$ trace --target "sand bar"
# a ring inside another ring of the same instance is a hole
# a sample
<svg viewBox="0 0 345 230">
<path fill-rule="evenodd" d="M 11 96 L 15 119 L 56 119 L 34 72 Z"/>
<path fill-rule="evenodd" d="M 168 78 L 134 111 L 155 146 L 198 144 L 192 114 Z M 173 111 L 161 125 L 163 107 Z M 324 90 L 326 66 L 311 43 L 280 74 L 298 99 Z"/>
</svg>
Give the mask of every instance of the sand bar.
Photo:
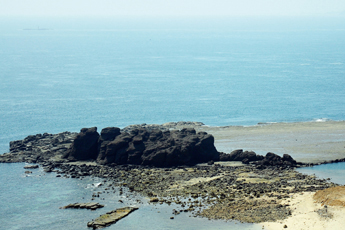
<svg viewBox="0 0 345 230">
<path fill-rule="evenodd" d="M 316 163 L 324 161 L 345 158 L 345 121 L 328 121 L 324 122 L 309 122 L 287 123 L 280 123 L 264 124 L 252 126 L 236 126 L 214 127 L 206 126 L 194 127 L 199 131 L 205 131 L 211 134 L 215 137 L 215 145 L 218 151 L 229 153 L 236 149 L 251 150 L 263 155 L 269 152 L 273 152 L 279 155 L 289 154 L 298 161 L 309 163 Z"/>
</svg>

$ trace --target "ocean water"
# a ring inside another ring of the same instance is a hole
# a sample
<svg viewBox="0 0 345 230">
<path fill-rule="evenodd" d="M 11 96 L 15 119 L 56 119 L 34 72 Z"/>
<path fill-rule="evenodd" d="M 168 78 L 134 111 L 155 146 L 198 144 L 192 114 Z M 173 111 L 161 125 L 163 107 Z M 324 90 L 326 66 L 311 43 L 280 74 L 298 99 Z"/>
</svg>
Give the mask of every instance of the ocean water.
<svg viewBox="0 0 345 230">
<path fill-rule="evenodd" d="M 131 124 L 150 123 L 159 124 L 172 121 L 200 121 L 212 126 L 231 125 L 254 125 L 260 122 L 297 122 L 333 120 L 344 120 L 345 86 L 345 27 L 342 18 L 240 18 L 171 20 L 167 19 L 98 19 L 0 18 L 0 153 L 8 152 L 8 143 L 13 140 L 22 139 L 28 135 L 47 132 L 78 131 L 82 128 L 96 126 L 100 129 L 110 126 L 124 127 Z M 58 212 L 56 208 L 63 201 L 75 200 L 80 194 L 89 193 L 84 187 L 91 183 L 63 179 L 48 175 L 24 177 L 21 164 L 7 165 L 1 164 L 0 193 L 0 220 L 12 225 L 9 229 L 55 229 L 63 225 L 65 229 L 83 228 L 76 224 L 85 222 L 85 217 L 76 216 L 74 222 L 68 218 L 70 214 Z M 159 222 L 156 229 L 164 229 L 165 218 L 157 217 L 151 224 Z M 49 215 L 43 224 L 30 220 L 41 217 L 42 213 Z M 179 223 L 199 221 L 187 218 Z M 221 229 L 222 224 L 217 222 L 212 227 Z M 129 218 L 130 223 L 135 223 L 136 218 Z M 14 202 L 8 202 L 8 194 Z M 145 216 L 145 211 L 137 214 Z"/>
</svg>

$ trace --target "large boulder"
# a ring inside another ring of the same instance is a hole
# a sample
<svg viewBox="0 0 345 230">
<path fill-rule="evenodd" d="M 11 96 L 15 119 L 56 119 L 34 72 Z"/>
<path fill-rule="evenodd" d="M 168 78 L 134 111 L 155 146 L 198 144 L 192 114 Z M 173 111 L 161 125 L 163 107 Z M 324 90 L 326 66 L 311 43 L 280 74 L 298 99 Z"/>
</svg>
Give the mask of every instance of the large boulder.
<svg viewBox="0 0 345 230">
<path fill-rule="evenodd" d="M 99 135 L 97 131 L 97 127 L 93 127 L 91 128 L 85 128 L 81 129 L 80 133 L 77 135 L 72 144 L 64 156 L 66 158 L 71 161 L 82 160 L 93 160 L 97 159 L 98 153 L 98 143 Z"/>
</svg>

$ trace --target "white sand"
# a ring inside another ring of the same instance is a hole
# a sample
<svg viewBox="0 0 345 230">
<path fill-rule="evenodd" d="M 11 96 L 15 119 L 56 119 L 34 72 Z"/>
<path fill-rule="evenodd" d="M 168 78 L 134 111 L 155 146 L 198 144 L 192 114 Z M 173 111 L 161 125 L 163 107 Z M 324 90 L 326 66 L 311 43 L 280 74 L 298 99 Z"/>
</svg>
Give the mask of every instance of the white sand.
<svg viewBox="0 0 345 230">
<path fill-rule="evenodd" d="M 331 218 L 326 218 L 319 215 L 316 211 L 321 208 L 323 208 L 320 203 L 315 203 L 313 199 L 314 192 L 308 192 L 302 194 L 296 194 L 285 202 L 291 205 L 292 212 L 292 216 L 284 220 L 276 222 L 269 222 L 261 223 L 264 229 L 269 229 L 275 230 L 282 229 L 305 230 L 320 230 L 333 229 L 331 230 L 345 229 L 345 207 L 336 207 L 328 206 L 328 213 L 330 213 L 334 216 Z M 283 228 L 285 224 L 288 228 Z M 290 202 L 287 201 L 290 200 Z"/>
<path fill-rule="evenodd" d="M 315 163 L 330 160 L 345 158 L 345 121 L 329 121 L 325 122 L 311 122 L 289 123 L 278 123 L 245 127 L 241 126 L 215 127 L 210 127 L 206 126 L 196 127 L 197 131 L 205 131 L 211 134 L 215 137 L 215 145 L 218 151 L 229 153 L 236 149 L 252 150 L 259 154 L 265 155 L 268 152 L 273 152 L 279 155 L 289 154 L 298 161 L 305 162 L 311 162 Z"/>
</svg>

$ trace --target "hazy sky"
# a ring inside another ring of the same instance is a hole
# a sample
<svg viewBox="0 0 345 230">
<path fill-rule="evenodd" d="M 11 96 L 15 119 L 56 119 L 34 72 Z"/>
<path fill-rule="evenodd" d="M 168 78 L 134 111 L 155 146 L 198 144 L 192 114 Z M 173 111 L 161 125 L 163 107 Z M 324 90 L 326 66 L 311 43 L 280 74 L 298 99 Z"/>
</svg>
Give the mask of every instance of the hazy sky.
<svg viewBox="0 0 345 230">
<path fill-rule="evenodd" d="M 345 0 L 0 0 L 0 16 L 96 16 L 263 16 L 277 16 L 275 15 L 290 16 L 329 15 L 345 15 Z"/>
</svg>

